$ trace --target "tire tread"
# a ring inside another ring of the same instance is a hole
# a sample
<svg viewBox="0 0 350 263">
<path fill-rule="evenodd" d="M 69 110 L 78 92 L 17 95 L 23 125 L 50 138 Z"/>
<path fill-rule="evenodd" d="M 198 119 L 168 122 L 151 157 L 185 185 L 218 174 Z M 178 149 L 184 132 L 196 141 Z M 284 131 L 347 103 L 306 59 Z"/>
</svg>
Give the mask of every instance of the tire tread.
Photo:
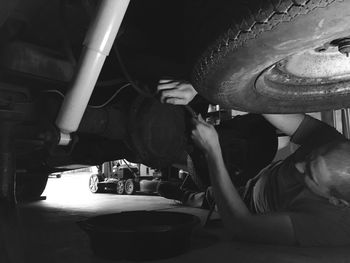
<svg viewBox="0 0 350 263">
<path fill-rule="evenodd" d="M 317 8 L 324 8 L 334 2 L 341 2 L 344 0 L 270 0 L 266 1 L 262 0 L 247 0 L 237 2 L 238 9 L 234 13 L 240 13 L 237 19 L 230 26 L 226 32 L 219 37 L 217 41 L 208 48 L 199 59 L 194 68 L 193 75 L 192 73 L 194 87 L 199 87 L 210 70 L 217 65 L 221 58 L 231 50 L 236 49 L 246 44 L 249 40 L 257 38 L 259 34 L 271 30 L 281 23 L 290 21 L 298 16 L 307 14 Z"/>
</svg>

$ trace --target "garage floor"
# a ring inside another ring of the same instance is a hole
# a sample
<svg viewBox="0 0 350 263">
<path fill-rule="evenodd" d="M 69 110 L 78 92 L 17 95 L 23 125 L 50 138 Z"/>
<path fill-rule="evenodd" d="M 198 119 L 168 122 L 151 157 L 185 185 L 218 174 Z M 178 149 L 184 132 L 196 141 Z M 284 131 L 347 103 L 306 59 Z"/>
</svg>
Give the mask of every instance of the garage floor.
<svg viewBox="0 0 350 263">
<path fill-rule="evenodd" d="M 156 196 L 143 195 L 133 196 L 121 196 L 113 194 L 91 194 L 88 189 L 88 182 L 89 174 L 84 173 L 65 175 L 61 178 L 50 178 L 44 194 L 48 196 L 46 200 L 23 204 L 20 204 L 18 209 L 20 225 L 22 226 L 19 242 L 5 235 L 1 235 L 2 244 L 0 244 L 0 263 L 14 262 L 5 258 L 5 247 L 19 258 L 24 258 L 26 263 L 74 263 L 78 262 L 91 263 L 103 263 L 114 262 L 96 257 L 90 250 L 88 236 L 77 226 L 76 222 L 95 215 L 134 210 L 166 210 L 187 212 L 198 215 L 203 223 L 207 214 L 206 210 L 187 208 L 177 204 L 173 201 Z M 200 227 L 193 233 L 191 249 L 186 253 L 170 259 L 155 261 L 159 262 L 274 262 L 350 262 L 350 250 L 346 248 L 338 248 L 334 249 L 326 248 L 298 248 L 267 246 L 238 243 L 230 241 L 218 220 L 214 220 L 205 228 Z"/>
</svg>

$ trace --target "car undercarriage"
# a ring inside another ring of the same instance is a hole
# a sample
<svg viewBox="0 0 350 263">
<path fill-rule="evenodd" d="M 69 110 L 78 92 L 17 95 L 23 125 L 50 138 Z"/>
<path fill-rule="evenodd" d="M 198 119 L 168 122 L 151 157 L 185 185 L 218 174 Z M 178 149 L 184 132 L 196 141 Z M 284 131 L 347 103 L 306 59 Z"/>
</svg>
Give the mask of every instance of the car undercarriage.
<svg viewBox="0 0 350 263">
<path fill-rule="evenodd" d="M 161 104 L 155 89 L 160 78 L 190 80 L 205 100 L 195 102 L 191 107 L 205 109 L 209 102 L 228 108 L 258 113 L 286 113 L 323 111 L 348 107 L 349 52 L 350 48 L 349 5 L 346 1 L 328 0 L 311 1 L 303 0 L 266 1 L 252 0 L 235 3 L 228 1 L 167 1 L 85 0 L 78 1 L 62 0 L 49 1 L 39 0 L 9 0 L 2 2 L 0 17 L 0 157 L 0 183 L 3 187 L 2 195 L 7 202 L 14 203 L 15 175 L 25 178 L 18 185 L 27 185 L 29 180 L 40 186 L 27 195 L 40 195 L 49 173 L 98 164 L 123 158 L 157 168 L 162 168 L 186 161 L 186 150 L 188 146 L 188 121 L 191 115 L 185 107 Z"/>
</svg>

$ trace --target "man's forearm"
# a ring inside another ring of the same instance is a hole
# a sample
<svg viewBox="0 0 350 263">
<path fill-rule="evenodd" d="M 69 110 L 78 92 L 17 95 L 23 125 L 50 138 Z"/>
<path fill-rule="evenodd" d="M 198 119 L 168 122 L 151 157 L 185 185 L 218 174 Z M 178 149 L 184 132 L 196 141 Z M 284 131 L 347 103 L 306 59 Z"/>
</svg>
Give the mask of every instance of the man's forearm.
<svg viewBox="0 0 350 263">
<path fill-rule="evenodd" d="M 206 156 L 208 163 L 210 176 L 216 202 L 221 216 L 226 227 L 232 231 L 230 232 L 236 233 L 240 227 L 239 225 L 241 221 L 245 218 L 251 216 L 250 212 L 240 196 L 238 192 L 233 184 L 225 166 L 222 156 L 221 149 L 219 148 L 213 151 L 209 152 Z"/>
</svg>

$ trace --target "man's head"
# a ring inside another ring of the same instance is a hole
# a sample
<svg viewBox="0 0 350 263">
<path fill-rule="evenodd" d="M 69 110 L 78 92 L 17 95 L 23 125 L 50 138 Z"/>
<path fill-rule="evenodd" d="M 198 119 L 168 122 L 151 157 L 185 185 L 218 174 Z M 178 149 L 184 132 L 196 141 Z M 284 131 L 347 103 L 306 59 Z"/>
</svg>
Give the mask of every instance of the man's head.
<svg viewBox="0 0 350 263">
<path fill-rule="evenodd" d="M 328 198 L 333 198 L 350 202 L 350 141 L 337 141 L 328 144 L 320 148 L 315 150 L 306 158 L 305 162 L 296 163 L 296 168 L 305 175 L 305 183 L 310 190 L 316 194 Z"/>
</svg>

